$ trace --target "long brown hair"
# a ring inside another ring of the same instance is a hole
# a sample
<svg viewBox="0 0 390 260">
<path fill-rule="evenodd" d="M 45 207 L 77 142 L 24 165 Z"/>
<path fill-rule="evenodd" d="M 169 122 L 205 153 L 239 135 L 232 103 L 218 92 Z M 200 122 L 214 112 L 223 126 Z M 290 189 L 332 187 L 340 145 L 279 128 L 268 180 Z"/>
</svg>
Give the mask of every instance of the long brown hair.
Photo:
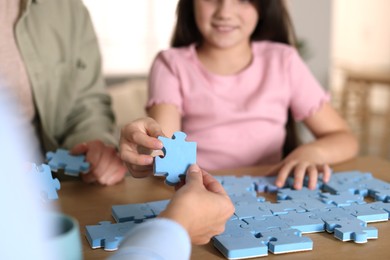
<svg viewBox="0 0 390 260">
<path fill-rule="evenodd" d="M 251 36 L 251 41 L 260 41 L 265 40 L 296 46 L 296 35 L 291 20 L 284 2 L 284 0 L 251 0 L 252 3 L 256 9 L 260 18 L 256 27 Z M 194 5 L 193 0 L 179 0 L 177 7 L 177 20 L 171 41 L 171 47 L 180 47 L 187 46 L 193 43 L 198 45 L 202 43 L 203 38 L 195 22 Z M 286 131 L 286 137 L 283 148 L 283 155 L 285 156 L 298 146 L 299 142 L 295 124 L 290 109 L 288 112 L 288 119 L 285 127 Z"/>
<path fill-rule="evenodd" d="M 287 44 L 295 46 L 296 42 L 296 37 L 291 20 L 284 3 L 284 0 L 251 0 L 256 9 L 260 18 L 254 31 L 251 36 L 251 40 L 255 41 L 266 40 Z M 177 20 L 171 41 L 171 47 L 180 47 L 189 45 L 193 43 L 201 44 L 203 38 L 195 22 L 194 7 L 193 0 L 179 0 L 177 7 Z"/>
</svg>

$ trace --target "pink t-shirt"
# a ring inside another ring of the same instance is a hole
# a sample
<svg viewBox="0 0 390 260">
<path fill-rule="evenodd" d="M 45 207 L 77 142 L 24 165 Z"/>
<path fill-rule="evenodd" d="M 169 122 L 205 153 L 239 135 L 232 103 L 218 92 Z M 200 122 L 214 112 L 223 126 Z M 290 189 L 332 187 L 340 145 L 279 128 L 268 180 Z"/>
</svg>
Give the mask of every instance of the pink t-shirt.
<svg viewBox="0 0 390 260">
<path fill-rule="evenodd" d="M 317 111 L 323 103 L 329 100 L 329 96 L 321 87 L 303 62 L 294 48 L 283 44 L 262 41 L 252 43 L 253 60 L 249 66 L 237 74 L 225 76 L 217 75 L 208 72 L 198 59 L 194 45 L 181 48 L 173 48 L 159 53 L 152 66 L 149 79 L 149 98 L 147 107 L 163 103 L 176 105 L 182 114 L 182 129 L 187 135 L 187 140 L 198 142 L 197 164 L 208 170 L 232 168 L 251 166 L 263 163 L 271 164 L 280 161 L 282 156 L 282 149 L 285 137 L 285 125 L 287 121 L 287 112 L 290 107 L 295 120 L 300 121 Z"/>
</svg>

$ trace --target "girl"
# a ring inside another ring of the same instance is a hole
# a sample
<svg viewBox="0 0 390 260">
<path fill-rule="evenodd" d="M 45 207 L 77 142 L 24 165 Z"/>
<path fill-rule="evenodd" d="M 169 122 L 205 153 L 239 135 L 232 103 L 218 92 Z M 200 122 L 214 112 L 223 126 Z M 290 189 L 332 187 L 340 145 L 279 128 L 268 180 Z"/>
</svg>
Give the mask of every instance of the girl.
<svg viewBox="0 0 390 260">
<path fill-rule="evenodd" d="M 177 22 L 172 41 L 173 48 L 161 52 L 156 58 L 151 69 L 149 87 L 148 113 L 155 121 L 148 119 L 134 122 L 122 131 L 121 149 L 123 159 L 128 162 L 129 169 L 133 174 L 141 176 L 148 170 L 139 166 L 151 164 L 153 158 L 137 153 L 137 144 L 154 150 L 162 147 L 153 137 L 162 132 L 169 137 L 176 131 L 181 130 L 187 133 L 187 139 L 198 143 L 197 163 L 207 170 L 242 167 L 260 164 L 278 164 L 272 172 L 278 174 L 276 185 L 281 187 L 290 173 L 294 175 L 294 188 L 301 189 L 305 174 L 309 177 L 309 188 L 315 187 L 319 171 L 323 173 L 324 182 L 330 178 L 330 170 L 328 164 L 342 161 L 355 156 L 358 150 L 358 144 L 346 123 L 330 105 L 328 96 L 310 73 L 294 48 L 295 38 L 290 20 L 282 0 L 179 0 L 177 12 Z M 315 141 L 301 145 L 295 149 L 282 160 L 282 148 L 287 139 L 285 126 L 288 120 L 288 110 L 296 121 L 302 121 L 316 137 Z"/>
</svg>

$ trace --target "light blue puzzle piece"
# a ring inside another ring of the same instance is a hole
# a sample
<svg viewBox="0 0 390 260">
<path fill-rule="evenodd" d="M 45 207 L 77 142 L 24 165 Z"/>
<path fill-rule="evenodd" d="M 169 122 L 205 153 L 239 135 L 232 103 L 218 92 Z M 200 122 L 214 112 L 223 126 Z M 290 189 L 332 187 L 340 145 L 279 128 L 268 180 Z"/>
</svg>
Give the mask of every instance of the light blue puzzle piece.
<svg viewBox="0 0 390 260">
<path fill-rule="evenodd" d="M 174 185 L 180 182 L 180 177 L 185 175 L 187 170 L 189 166 L 196 163 L 196 142 L 189 142 L 185 141 L 186 133 L 178 131 L 173 134 L 172 139 L 159 136 L 158 139 L 162 141 L 164 145 L 163 151 L 164 153 L 164 157 L 155 156 L 154 165 L 154 175 L 159 176 L 166 176 L 166 183 L 169 185 Z"/>
<path fill-rule="evenodd" d="M 357 219 L 339 219 L 337 220 L 326 221 L 326 230 L 329 232 L 334 232 L 334 236 L 342 241 L 348 241 L 352 240 L 356 243 L 366 243 L 368 239 L 374 239 L 378 238 L 378 230 L 374 227 L 367 227 L 365 222 Z"/>
<path fill-rule="evenodd" d="M 167 206 L 170 201 L 171 200 L 160 200 L 162 201 L 158 201 L 148 202 L 147 204 L 155 215 L 156 216 L 158 216 Z"/>
<path fill-rule="evenodd" d="M 356 218 L 343 208 L 333 207 L 335 208 L 331 208 L 320 210 L 312 211 L 310 212 L 314 214 L 309 217 L 314 218 L 319 218 L 323 220 L 324 222 L 327 221 L 337 220 L 341 218 L 344 219 L 356 219 Z"/>
<path fill-rule="evenodd" d="M 279 190 L 279 189 L 275 184 L 276 177 L 274 176 L 270 176 L 272 177 L 259 177 L 255 178 L 256 191 L 259 192 L 264 192 L 273 193 Z"/>
<path fill-rule="evenodd" d="M 382 209 L 375 208 L 375 204 L 374 206 L 373 203 L 366 203 L 364 204 L 352 204 L 349 206 L 343 207 L 345 210 L 358 219 L 363 221 L 367 223 L 374 222 L 383 221 L 387 221 L 389 218 L 389 213 L 386 211 Z"/>
<path fill-rule="evenodd" d="M 257 233 L 271 229 L 280 228 L 285 229 L 289 229 L 290 227 L 287 222 L 280 218 L 280 216 L 267 216 L 269 217 L 261 218 L 247 218 L 242 220 L 248 224 L 240 226 L 244 229 L 247 229 L 255 233 Z"/>
<path fill-rule="evenodd" d="M 255 182 L 253 178 L 250 176 L 244 176 L 240 177 L 232 176 L 225 176 L 221 183 L 224 188 L 229 195 L 241 195 L 245 194 L 250 193 L 255 196 L 256 196 L 256 190 L 254 182 Z"/>
<path fill-rule="evenodd" d="M 312 218 L 310 217 L 314 214 L 311 212 L 305 212 L 301 213 L 293 212 L 289 212 L 288 214 L 279 216 L 281 220 L 288 224 L 292 229 L 296 229 L 302 232 L 302 233 L 306 233 L 323 232 L 325 229 L 325 225 L 323 221 L 321 219 L 317 218 Z"/>
<path fill-rule="evenodd" d="M 376 201 L 390 202 L 390 189 L 373 189 L 372 192 L 372 197 L 374 197 Z"/>
<path fill-rule="evenodd" d="M 293 252 L 313 250 L 313 241 L 307 237 L 303 237 L 301 231 L 294 229 L 288 229 L 276 228 L 274 229 L 270 229 L 259 233 L 255 235 L 260 241 L 268 246 L 269 251 L 275 254 L 288 253 Z"/>
<path fill-rule="evenodd" d="M 225 226 L 225 230 L 222 234 L 218 235 L 213 238 L 214 245 L 226 258 L 231 259 L 237 259 L 253 257 L 258 257 L 268 255 L 268 247 L 265 245 L 259 242 L 257 238 L 252 234 L 250 230 L 246 228 L 242 228 L 242 226 L 247 226 L 247 223 L 241 220 L 236 219 L 228 221 Z"/>
<path fill-rule="evenodd" d="M 294 177 L 288 177 L 286 181 L 285 187 L 290 187 L 290 188 L 294 187 Z M 316 189 L 322 189 L 323 185 L 324 184 L 322 180 L 322 176 L 317 179 Z M 308 187 L 309 179 L 309 177 L 305 175 L 303 183 L 303 187 Z"/>
<path fill-rule="evenodd" d="M 118 249 L 120 243 L 123 239 L 126 233 L 130 231 L 134 226 L 135 228 L 136 223 L 131 221 L 120 223 L 115 223 L 113 224 L 109 221 L 103 221 L 98 224 L 100 225 L 86 225 L 86 236 L 88 241 L 90 245 L 93 249 L 104 247 L 104 250 L 109 251 L 113 251 Z"/>
<path fill-rule="evenodd" d="M 300 203 L 300 207 L 301 207 L 307 211 L 311 212 L 316 211 L 329 210 L 330 208 L 334 208 L 337 206 L 333 204 L 327 204 L 323 203 L 320 199 L 316 198 L 311 198 L 309 197 L 305 199 L 296 199 L 293 201 L 297 201 L 295 202 Z"/>
<path fill-rule="evenodd" d="M 59 181 L 57 178 L 53 178 L 52 175 L 51 171 L 49 166 L 45 164 L 42 164 L 38 166 L 36 164 L 32 164 L 31 167 L 30 174 L 34 175 L 35 178 L 37 178 L 42 192 L 42 199 L 45 201 L 58 199 L 57 189 L 58 190 L 59 190 L 61 186 Z"/>
<path fill-rule="evenodd" d="M 339 192 L 339 193 L 335 195 L 328 193 L 322 193 L 321 196 L 323 202 L 327 204 L 333 204 L 337 206 L 338 207 L 343 207 L 348 206 L 354 203 L 360 204 L 365 203 L 364 198 L 364 197 L 358 194 L 352 194 L 352 193 L 348 191 L 343 191 L 345 192 Z"/>
<path fill-rule="evenodd" d="M 266 201 L 265 200 L 265 198 L 260 196 L 257 197 L 255 193 L 254 195 L 251 191 L 250 193 L 248 192 L 249 193 L 239 194 L 240 195 L 232 194 L 234 195 L 229 194 L 229 196 L 231 200 L 234 205 L 253 204 Z"/>
<path fill-rule="evenodd" d="M 385 211 L 389 213 L 389 220 L 390 218 L 390 203 L 386 203 L 378 201 L 379 202 L 370 203 L 370 206 L 374 209 L 380 209 Z"/>
<path fill-rule="evenodd" d="M 324 191 L 327 191 L 334 194 L 341 192 L 348 191 L 354 194 L 358 194 L 364 196 L 368 196 L 368 190 L 366 186 L 362 182 L 373 179 L 372 174 L 370 173 L 364 173 L 357 171 L 350 171 L 348 172 L 338 172 L 334 173 L 328 183 L 324 183 L 323 187 Z"/>
<path fill-rule="evenodd" d="M 141 222 L 146 219 L 156 217 L 156 215 L 153 211 L 151 207 L 146 203 L 142 203 L 138 204 L 134 204 L 114 205 L 112 207 L 112 215 L 116 221 L 116 222 L 120 223 L 128 221 Z"/>
<path fill-rule="evenodd" d="M 263 209 L 259 206 L 264 203 L 259 202 L 257 203 L 240 203 L 235 205 L 235 211 L 234 215 L 238 217 L 239 219 L 254 218 L 262 218 L 267 216 L 271 216 L 273 215 L 272 211 L 267 208 Z"/>
<path fill-rule="evenodd" d="M 311 198 L 319 198 L 321 193 L 321 191 L 319 190 L 311 190 L 305 187 L 304 187 L 300 190 L 295 190 L 288 188 L 278 190 L 277 197 L 278 201 L 285 200 L 297 200 Z"/>
<path fill-rule="evenodd" d="M 292 200 L 283 200 L 276 203 L 272 203 L 266 202 L 259 204 L 259 209 L 265 211 L 270 210 L 274 216 L 275 215 L 288 214 L 288 212 L 292 211 L 299 212 L 305 212 L 306 210 L 300 206 L 301 202 L 297 202 Z"/>
<path fill-rule="evenodd" d="M 62 149 L 57 149 L 56 153 L 50 152 L 46 153 L 46 159 L 52 171 L 56 171 L 59 169 L 63 169 L 65 174 L 73 176 L 78 176 L 80 172 L 84 173 L 88 172 L 90 165 L 89 163 L 85 161 L 85 155 L 71 155 L 68 150 Z"/>
</svg>

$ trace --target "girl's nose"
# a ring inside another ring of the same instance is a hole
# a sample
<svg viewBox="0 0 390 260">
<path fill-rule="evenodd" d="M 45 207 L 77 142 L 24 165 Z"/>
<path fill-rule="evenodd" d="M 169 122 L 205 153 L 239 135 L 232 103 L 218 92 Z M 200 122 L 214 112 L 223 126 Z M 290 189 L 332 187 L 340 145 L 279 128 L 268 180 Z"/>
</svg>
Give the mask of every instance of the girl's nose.
<svg viewBox="0 0 390 260">
<path fill-rule="evenodd" d="M 216 18 L 221 19 L 227 19 L 231 16 L 234 9 L 234 1 L 236 0 L 219 0 L 218 3 L 215 14 Z"/>
</svg>

